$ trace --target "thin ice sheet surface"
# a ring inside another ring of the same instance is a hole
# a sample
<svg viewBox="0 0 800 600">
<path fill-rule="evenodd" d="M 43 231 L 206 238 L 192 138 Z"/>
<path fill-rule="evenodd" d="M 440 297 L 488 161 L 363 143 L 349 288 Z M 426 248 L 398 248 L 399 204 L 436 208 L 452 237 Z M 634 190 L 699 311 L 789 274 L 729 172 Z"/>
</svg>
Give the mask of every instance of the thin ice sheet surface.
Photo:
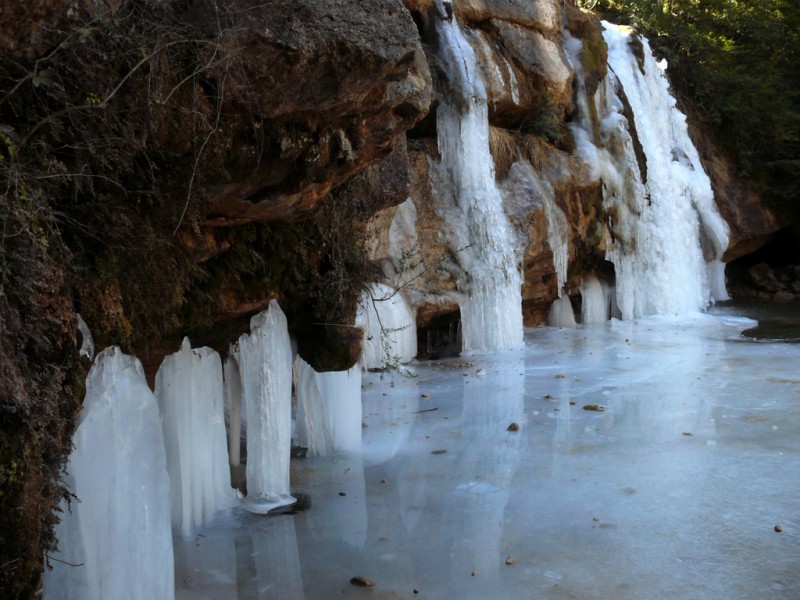
<svg viewBox="0 0 800 600">
<path fill-rule="evenodd" d="M 291 489 L 311 494 L 311 510 L 291 516 L 268 518 L 235 514 L 228 525 L 208 530 L 182 553 L 176 577 L 178 598 L 362 598 L 365 592 L 348 581 L 359 574 L 377 582 L 368 591 L 371 598 L 501 599 L 520 598 L 640 599 L 645 598 L 797 598 L 800 577 L 800 346 L 788 344 L 749 343 L 737 334 L 748 322 L 698 315 L 679 322 L 662 318 L 575 329 L 538 329 L 527 332 L 525 350 L 416 365 L 417 378 L 365 376 L 363 453 L 293 461 Z M 519 432 L 506 431 L 511 421 L 519 424 Z M 269 553 L 252 553 L 260 546 L 273 548 Z M 280 581 L 271 575 L 280 566 Z M 584 410 L 589 404 L 605 410 Z"/>
</svg>

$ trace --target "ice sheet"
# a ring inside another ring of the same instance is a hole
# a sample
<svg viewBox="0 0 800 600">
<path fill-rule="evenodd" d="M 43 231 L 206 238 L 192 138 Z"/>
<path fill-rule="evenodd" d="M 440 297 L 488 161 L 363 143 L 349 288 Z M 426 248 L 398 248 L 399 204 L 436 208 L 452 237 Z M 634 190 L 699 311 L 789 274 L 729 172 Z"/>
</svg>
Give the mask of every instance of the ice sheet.
<svg viewBox="0 0 800 600">
<path fill-rule="evenodd" d="M 217 546 L 242 535 L 266 540 L 299 555 L 298 598 L 416 597 L 440 599 L 535 598 L 627 599 L 656 598 L 763 598 L 789 600 L 800 588 L 800 377 L 800 346 L 747 342 L 737 334 L 751 321 L 697 314 L 682 319 L 656 318 L 569 329 L 540 328 L 527 333 L 525 350 L 415 365 L 415 377 L 364 375 L 364 435 L 362 456 L 293 460 L 292 487 L 311 494 L 311 510 L 293 516 L 294 539 L 273 533 L 271 525 L 244 517 L 237 529 L 211 528 L 187 552 L 187 565 L 206 563 Z M 178 598 L 235 597 L 237 587 L 217 581 L 207 566 L 192 582 L 206 595 L 189 594 L 178 569 Z M 239 598 L 254 571 L 246 563 L 219 561 L 227 581 L 239 581 Z M 368 591 L 348 583 L 357 574 L 376 580 Z M 257 585 L 267 589 L 271 581 L 264 576 Z M 519 431 L 506 430 L 513 421 Z"/>
</svg>

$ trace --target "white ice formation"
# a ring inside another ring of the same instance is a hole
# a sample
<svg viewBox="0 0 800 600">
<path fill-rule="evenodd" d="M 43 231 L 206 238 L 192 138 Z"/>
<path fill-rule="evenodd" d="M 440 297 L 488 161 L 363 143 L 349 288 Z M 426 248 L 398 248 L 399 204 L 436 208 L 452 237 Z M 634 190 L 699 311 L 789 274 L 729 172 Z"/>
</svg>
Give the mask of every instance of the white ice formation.
<svg viewBox="0 0 800 600">
<path fill-rule="evenodd" d="M 604 183 L 605 207 L 611 219 L 613 242 L 606 256 L 616 268 L 616 298 L 623 318 L 628 319 L 651 314 L 685 314 L 702 310 L 715 300 L 727 299 L 721 257 L 727 246 L 728 227 L 716 209 L 710 183 L 688 134 L 685 116 L 677 110 L 664 71 L 666 64 L 655 60 L 646 39 L 641 38 L 641 63 L 631 46 L 631 30 L 604 22 L 604 37 L 608 45 L 610 73 L 592 97 L 587 97 L 579 54 L 582 49 L 581 41 L 568 38 L 566 44 L 567 53 L 578 74 L 578 104 L 582 122 L 573 129 L 579 152 Z M 637 143 L 642 149 L 637 161 Z M 598 123 L 592 120 L 592 113 L 597 115 Z"/>
<path fill-rule="evenodd" d="M 582 300 L 581 311 L 581 322 L 584 324 L 602 324 L 609 320 L 610 316 L 610 289 L 606 284 L 605 287 L 593 272 L 583 275 L 580 290 Z"/>
<path fill-rule="evenodd" d="M 161 411 L 168 470 L 171 488 L 171 511 L 173 527 L 187 536 L 211 520 L 215 513 L 236 504 L 236 497 L 231 487 L 224 418 L 222 367 L 219 355 L 213 349 L 205 347 L 192 349 L 188 338 L 184 338 L 179 352 L 166 356 L 156 375 L 156 393 Z"/>
<path fill-rule="evenodd" d="M 298 356 L 295 362 L 297 405 L 297 443 L 301 446 L 308 448 L 308 456 L 323 456 L 341 452 L 359 452 L 361 448 L 362 418 L 361 387 L 361 368 L 358 364 L 346 371 L 326 372 L 317 372 L 304 360 Z"/>
<path fill-rule="evenodd" d="M 412 310 L 400 292 L 386 285 L 373 283 L 362 296 L 356 317 L 356 326 L 364 329 L 364 336 L 361 362 L 364 369 L 382 369 L 409 362 L 417 355 L 416 321 Z"/>
<path fill-rule="evenodd" d="M 95 351 L 94 341 L 88 326 L 80 315 L 76 313 L 76 326 L 82 337 L 81 346 L 79 350 L 79 356 L 86 357 L 91 361 L 93 360 Z"/>
<path fill-rule="evenodd" d="M 73 439 L 74 449 L 69 459 L 65 481 L 67 487 L 77 498 L 69 507 L 62 505 L 61 521 L 56 529 L 60 550 L 53 555 L 52 570 L 44 570 L 44 597 L 48 600 L 84 600 L 94 598 L 108 600 L 145 600 L 174 598 L 174 566 L 168 478 L 163 437 L 157 401 L 147 385 L 140 362 L 112 346 L 99 354 L 87 378 L 86 396 Z"/>
<path fill-rule="evenodd" d="M 442 99 L 437 110 L 438 145 L 458 206 L 458 218 L 447 226 L 456 229 L 458 257 L 464 272 L 457 284 L 464 296 L 461 312 L 464 351 L 486 351 L 514 348 L 522 345 L 521 277 L 517 265 L 514 234 L 504 211 L 501 194 L 496 186 L 493 162 L 489 149 L 489 127 L 486 89 L 477 67 L 473 50 L 453 17 L 439 22 L 437 26 L 441 41 L 440 58 L 449 81 L 449 89 Z"/>
<path fill-rule="evenodd" d="M 565 294 L 561 297 L 556 299 L 550 307 L 547 323 L 551 326 L 556 327 L 568 327 L 573 328 L 578 326 L 575 317 L 574 310 L 568 295 Z"/>
<path fill-rule="evenodd" d="M 233 355 L 236 361 L 241 384 L 242 403 L 246 414 L 247 432 L 247 462 L 246 466 L 247 496 L 243 502 L 244 507 L 251 512 L 264 514 L 275 508 L 293 503 L 295 499 L 290 495 L 289 482 L 289 471 L 291 436 L 291 409 L 292 353 L 286 317 L 274 299 L 268 309 L 252 318 L 250 335 L 241 335 Z"/>
<path fill-rule="evenodd" d="M 228 448 L 229 464 L 233 467 L 238 467 L 241 462 L 242 405 L 242 387 L 238 364 L 234 356 L 228 356 L 225 361 L 223 369 L 224 377 L 224 392 L 228 429 Z M 234 354 L 239 351 L 234 350 Z"/>
</svg>

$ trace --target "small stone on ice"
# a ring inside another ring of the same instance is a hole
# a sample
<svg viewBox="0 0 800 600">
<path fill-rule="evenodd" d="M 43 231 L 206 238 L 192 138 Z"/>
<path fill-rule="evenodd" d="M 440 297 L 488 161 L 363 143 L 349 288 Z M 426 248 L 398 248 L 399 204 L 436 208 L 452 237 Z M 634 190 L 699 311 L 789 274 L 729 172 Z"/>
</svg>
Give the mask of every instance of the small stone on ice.
<svg viewBox="0 0 800 600">
<path fill-rule="evenodd" d="M 355 586 L 366 587 L 374 586 L 376 582 L 366 577 L 360 576 L 355 576 L 350 579 L 350 583 Z"/>
<path fill-rule="evenodd" d="M 415 588 L 413 590 L 413 594 L 417 594 L 419 593 L 419 589 Z"/>
<path fill-rule="evenodd" d="M 477 573 L 476 571 L 472 571 L 471 574 L 472 577 L 474 577 L 478 574 Z"/>
<path fill-rule="evenodd" d="M 508 555 L 505 561 L 506 566 L 507 565 L 511 565 L 515 564 L 516 560 L 512 555 Z"/>
<path fill-rule="evenodd" d="M 776 524 L 774 527 L 774 531 L 779 533 L 782 532 L 782 527 L 780 524 Z"/>
<path fill-rule="evenodd" d="M 514 432 L 519 431 L 519 427 L 518 423 L 514 422 L 513 422 L 508 425 L 507 430 L 507 431 L 512 432 Z"/>
</svg>

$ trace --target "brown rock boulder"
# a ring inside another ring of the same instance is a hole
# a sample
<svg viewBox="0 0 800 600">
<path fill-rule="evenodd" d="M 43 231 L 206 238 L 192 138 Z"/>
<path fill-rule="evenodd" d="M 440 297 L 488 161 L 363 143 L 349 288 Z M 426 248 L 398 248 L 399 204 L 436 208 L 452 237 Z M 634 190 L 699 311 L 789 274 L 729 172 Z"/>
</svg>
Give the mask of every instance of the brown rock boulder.
<svg viewBox="0 0 800 600">
<path fill-rule="evenodd" d="M 208 184 L 205 191 L 210 201 L 208 225 L 221 225 L 288 218 L 309 209 L 334 186 L 390 153 L 395 138 L 426 114 L 430 103 L 431 81 L 415 25 L 400 0 L 314 2 L 310 0 L 267 1 L 243 11 L 238 0 L 231 3 L 230 21 L 220 36 L 221 53 L 232 59 L 211 70 L 228 101 L 221 110 L 239 115 L 240 131 L 223 132 L 223 147 L 219 149 L 227 158 L 221 178 Z"/>
<path fill-rule="evenodd" d="M 558 39 L 553 39 L 539 32 L 499 19 L 492 19 L 491 23 L 500 44 L 507 50 L 509 58 L 517 65 L 534 78 L 534 88 L 545 92 L 549 95 L 554 105 L 563 111 L 571 105 L 573 73 Z"/>
<path fill-rule="evenodd" d="M 559 36 L 562 25 L 562 18 L 561 3 L 557 0 L 460 0 L 455 6 L 457 12 L 467 24 L 471 24 L 483 22 L 493 18 L 498 19 L 553 36 Z"/>
</svg>

